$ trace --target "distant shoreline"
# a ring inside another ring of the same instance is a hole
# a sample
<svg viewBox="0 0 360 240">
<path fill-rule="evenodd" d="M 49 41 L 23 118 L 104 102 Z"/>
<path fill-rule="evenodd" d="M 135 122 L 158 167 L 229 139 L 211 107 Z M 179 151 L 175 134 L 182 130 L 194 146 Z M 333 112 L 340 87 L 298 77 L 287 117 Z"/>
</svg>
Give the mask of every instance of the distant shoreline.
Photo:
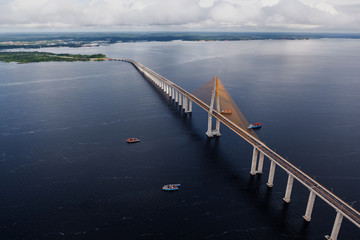
<svg viewBox="0 0 360 240">
<path fill-rule="evenodd" d="M 360 39 L 360 33 L 284 33 L 265 32 L 261 33 L 247 32 L 164 32 L 126 32 L 118 33 L 112 32 L 108 33 L 104 32 L 91 32 L 87 33 L 8 33 L 0 34 L 0 51 L 4 50 L 19 49 L 34 49 L 54 47 L 93 47 L 104 46 L 116 43 L 127 42 L 159 42 L 182 41 L 197 41 L 201 42 L 216 41 L 236 41 L 259 40 L 303 40 L 327 38 L 356 39 Z"/>
</svg>

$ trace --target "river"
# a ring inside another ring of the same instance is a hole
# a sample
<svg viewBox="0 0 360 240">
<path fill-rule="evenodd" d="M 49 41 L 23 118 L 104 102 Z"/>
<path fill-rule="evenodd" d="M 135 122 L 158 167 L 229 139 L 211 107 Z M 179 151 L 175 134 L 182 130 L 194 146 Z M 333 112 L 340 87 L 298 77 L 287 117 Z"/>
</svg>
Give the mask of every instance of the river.
<svg viewBox="0 0 360 240">
<path fill-rule="evenodd" d="M 251 162 L 252 147 L 225 127 L 221 126 L 222 137 L 209 139 L 205 134 L 207 127 L 207 113 L 194 105 L 192 116 L 186 116 L 159 91 L 150 84 L 128 62 L 94 62 L 11 64 L 0 63 L 0 234 L 2 239 L 268 239 L 321 239 L 331 232 L 336 212 L 320 199 L 316 199 L 311 222 L 307 224 L 303 221 L 309 191 L 295 181 L 290 204 L 283 203 L 287 177 L 285 172 L 277 168 L 273 188 L 269 189 L 266 185 L 270 162 L 266 158 L 263 175 L 253 177 L 249 174 Z M 121 43 L 94 48 L 53 48 L 41 50 L 59 53 L 103 53 L 110 57 L 134 59 L 191 92 L 195 92 L 217 74 L 249 122 L 261 122 L 264 126 L 256 132 L 262 141 L 357 209 L 360 209 L 360 121 L 360 41 L 348 39 L 318 39 L 314 40 L 274 40 L 221 42 L 145 42 Z M 338 239 L 360 239 L 360 230 L 344 218 Z M 161 187 L 169 183 L 182 183 L 180 192 L 163 192 Z M 137 144 L 126 144 L 128 137 L 139 137 L 142 141 Z"/>
</svg>

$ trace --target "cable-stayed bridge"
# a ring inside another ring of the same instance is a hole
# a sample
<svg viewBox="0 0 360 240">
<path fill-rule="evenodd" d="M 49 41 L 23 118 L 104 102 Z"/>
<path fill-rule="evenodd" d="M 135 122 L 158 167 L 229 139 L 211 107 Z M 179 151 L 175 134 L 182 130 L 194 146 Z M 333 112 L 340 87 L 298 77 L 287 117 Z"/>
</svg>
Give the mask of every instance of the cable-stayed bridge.
<svg viewBox="0 0 360 240">
<path fill-rule="evenodd" d="M 183 109 L 185 113 L 191 113 L 193 102 L 208 112 L 208 129 L 206 133 L 208 137 L 220 136 L 220 122 L 225 125 L 253 146 L 253 152 L 250 175 L 263 174 L 263 167 L 265 155 L 270 161 L 270 167 L 267 185 L 272 188 L 274 179 L 276 167 L 279 167 L 288 173 L 288 178 L 285 195 L 283 200 L 288 203 L 290 202 L 291 193 L 294 180 L 296 180 L 306 187 L 309 191 L 309 196 L 307 206 L 303 217 L 306 221 L 310 221 L 316 197 L 320 198 L 332 207 L 336 211 L 336 215 L 333 227 L 330 236 L 326 235 L 326 239 L 337 240 L 343 218 L 344 217 L 360 228 L 360 213 L 326 188 L 270 148 L 257 137 L 253 130 L 247 129 L 248 124 L 245 118 L 238 109 L 217 76 L 199 91 L 204 93 L 208 92 L 209 98 L 210 106 L 198 97 L 188 92 L 184 89 L 162 76 L 141 64 L 131 59 L 123 59 L 113 58 L 108 60 L 129 62 L 147 79 L 160 88 Z M 212 121 L 214 117 L 216 121 L 215 129 L 212 129 Z M 222 113 L 221 109 L 231 112 L 231 115 Z"/>
</svg>

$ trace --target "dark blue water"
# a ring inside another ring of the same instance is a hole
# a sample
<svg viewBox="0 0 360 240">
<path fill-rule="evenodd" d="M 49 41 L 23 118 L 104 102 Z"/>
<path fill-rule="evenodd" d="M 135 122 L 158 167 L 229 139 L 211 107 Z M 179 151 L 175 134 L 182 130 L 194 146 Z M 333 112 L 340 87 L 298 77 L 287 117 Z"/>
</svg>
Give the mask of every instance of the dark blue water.
<svg viewBox="0 0 360 240">
<path fill-rule="evenodd" d="M 268 189 L 266 185 L 270 161 L 266 161 L 263 176 L 251 177 L 249 173 L 252 147 L 222 125 L 222 137 L 211 139 L 206 138 L 207 114 L 195 105 L 192 116 L 186 116 L 152 85 L 145 81 L 130 64 L 119 62 L 0 64 L 0 239 L 321 239 L 331 231 L 336 212 L 317 197 L 311 221 L 308 225 L 302 220 L 309 192 L 301 185 L 295 182 L 290 205 L 283 204 L 287 175 L 277 168 L 273 189 Z M 124 43 L 99 48 L 49 49 L 54 52 L 104 53 L 111 57 L 127 57 L 137 60 L 191 92 L 199 88 L 217 74 L 250 122 L 263 122 L 263 128 L 256 132 L 264 142 L 356 208 L 360 210 L 360 109 L 360 40 L 330 40 L 324 39 L 305 41 L 256 41 L 195 43 L 191 42 L 147 43 Z M 360 230 L 344 218 L 338 239 L 360 239 Z M 181 191 L 172 193 L 164 192 L 160 189 L 167 183 L 182 183 Z M 133 145 L 125 144 L 128 137 L 139 137 L 143 142 Z"/>
</svg>

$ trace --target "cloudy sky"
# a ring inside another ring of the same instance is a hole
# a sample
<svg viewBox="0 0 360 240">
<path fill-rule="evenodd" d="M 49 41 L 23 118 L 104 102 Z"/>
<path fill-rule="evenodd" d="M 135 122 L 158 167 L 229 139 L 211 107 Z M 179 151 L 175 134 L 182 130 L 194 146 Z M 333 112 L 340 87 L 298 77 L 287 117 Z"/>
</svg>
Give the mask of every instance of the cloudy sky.
<svg viewBox="0 0 360 240">
<path fill-rule="evenodd" d="M 7 31 L 88 31 L 107 30 L 122 31 L 137 30 L 194 31 L 200 30 L 211 31 L 291 31 L 312 32 L 316 31 L 327 32 L 360 32 L 360 0 L 0 0 L 0 31 Z"/>
</svg>

